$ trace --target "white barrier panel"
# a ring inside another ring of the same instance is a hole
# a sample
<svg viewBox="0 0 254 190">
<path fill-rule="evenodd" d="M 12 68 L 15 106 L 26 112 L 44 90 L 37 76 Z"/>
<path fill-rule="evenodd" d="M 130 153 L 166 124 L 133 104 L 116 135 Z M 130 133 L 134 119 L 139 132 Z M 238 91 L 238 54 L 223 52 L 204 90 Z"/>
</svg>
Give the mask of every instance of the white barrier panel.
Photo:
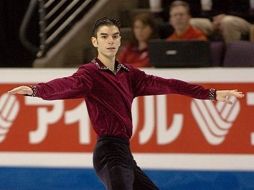
<svg viewBox="0 0 254 190">
<path fill-rule="evenodd" d="M 233 100 L 233 106 L 218 102 L 196 100 L 178 95 L 170 95 L 139 97 L 133 101 L 133 128 L 132 149 L 140 166 L 155 169 L 187 169 L 210 170 L 254 170 L 254 144 L 253 114 L 254 108 L 254 69 L 238 69 L 145 69 L 147 73 L 169 78 L 175 78 L 200 84 L 208 88 L 225 89 L 238 89 L 244 92 L 246 96 L 243 100 Z M 7 91 L 21 84 L 33 84 L 39 82 L 44 82 L 59 77 L 71 75 L 75 69 L 47 69 L 17 70 L 1 69 L 0 74 L 0 147 L 1 166 L 70 167 L 92 167 L 92 151 L 97 137 L 92 130 L 84 100 L 69 100 L 47 101 L 25 96 L 8 96 Z"/>
</svg>

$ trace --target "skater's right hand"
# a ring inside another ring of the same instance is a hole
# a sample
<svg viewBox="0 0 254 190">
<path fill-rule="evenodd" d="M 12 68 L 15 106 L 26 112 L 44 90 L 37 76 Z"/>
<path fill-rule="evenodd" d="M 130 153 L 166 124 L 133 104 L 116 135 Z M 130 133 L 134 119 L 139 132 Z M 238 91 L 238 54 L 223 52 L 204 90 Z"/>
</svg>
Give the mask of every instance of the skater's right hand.
<svg viewBox="0 0 254 190">
<path fill-rule="evenodd" d="M 10 94 L 17 94 L 28 95 L 32 95 L 33 93 L 33 91 L 31 87 L 27 86 L 21 86 L 17 87 L 7 92 Z"/>
</svg>

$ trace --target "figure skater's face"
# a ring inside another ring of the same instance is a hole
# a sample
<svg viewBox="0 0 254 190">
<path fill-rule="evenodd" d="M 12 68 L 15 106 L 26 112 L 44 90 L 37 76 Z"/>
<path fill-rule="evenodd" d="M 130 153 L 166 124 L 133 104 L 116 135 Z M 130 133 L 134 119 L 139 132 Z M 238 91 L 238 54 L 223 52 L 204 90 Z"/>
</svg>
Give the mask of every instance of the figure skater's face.
<svg viewBox="0 0 254 190">
<path fill-rule="evenodd" d="M 121 44 L 121 38 L 119 28 L 113 25 L 104 25 L 100 27 L 99 28 L 97 32 L 96 37 L 92 37 L 92 40 L 91 38 L 94 47 L 96 47 L 98 51 L 98 54 L 101 55 L 111 58 L 115 57 L 118 50 Z"/>
</svg>

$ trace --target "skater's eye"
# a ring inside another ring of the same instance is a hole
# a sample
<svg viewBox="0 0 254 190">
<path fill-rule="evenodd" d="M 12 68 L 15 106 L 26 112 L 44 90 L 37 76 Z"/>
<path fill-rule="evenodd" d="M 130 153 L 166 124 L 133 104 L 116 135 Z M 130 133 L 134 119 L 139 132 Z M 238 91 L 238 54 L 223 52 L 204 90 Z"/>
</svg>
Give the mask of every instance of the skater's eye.
<svg viewBox="0 0 254 190">
<path fill-rule="evenodd" d="M 114 36 L 113 34 L 113 39 L 117 39 L 121 36 L 119 34 L 115 34 Z"/>
</svg>

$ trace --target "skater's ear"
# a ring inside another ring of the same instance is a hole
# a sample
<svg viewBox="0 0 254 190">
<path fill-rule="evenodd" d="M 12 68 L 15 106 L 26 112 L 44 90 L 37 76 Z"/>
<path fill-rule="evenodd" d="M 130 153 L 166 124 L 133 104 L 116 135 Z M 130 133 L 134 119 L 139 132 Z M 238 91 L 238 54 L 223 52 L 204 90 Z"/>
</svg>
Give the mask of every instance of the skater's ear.
<svg viewBox="0 0 254 190">
<path fill-rule="evenodd" d="M 96 37 L 91 37 L 91 41 L 93 45 L 93 46 L 97 48 L 98 46 L 98 42 Z"/>
</svg>

